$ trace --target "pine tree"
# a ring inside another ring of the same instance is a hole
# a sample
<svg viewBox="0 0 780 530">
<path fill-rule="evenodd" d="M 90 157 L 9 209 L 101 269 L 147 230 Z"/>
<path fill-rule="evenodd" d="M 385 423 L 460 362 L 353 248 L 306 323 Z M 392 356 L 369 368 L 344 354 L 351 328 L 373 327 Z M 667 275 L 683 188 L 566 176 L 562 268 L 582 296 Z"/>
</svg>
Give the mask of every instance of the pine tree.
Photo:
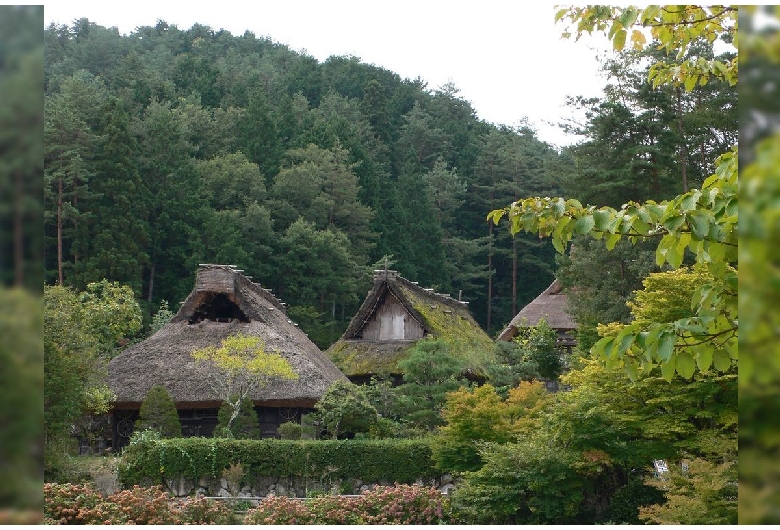
<svg viewBox="0 0 780 530">
<path fill-rule="evenodd" d="M 160 433 L 163 438 L 176 438 L 181 437 L 181 426 L 177 411 L 173 400 L 170 395 L 164 387 L 160 385 L 156 385 L 149 390 L 141 405 L 139 417 L 135 424 L 134 429 L 137 432 L 147 429 L 152 429 Z"/>
</svg>

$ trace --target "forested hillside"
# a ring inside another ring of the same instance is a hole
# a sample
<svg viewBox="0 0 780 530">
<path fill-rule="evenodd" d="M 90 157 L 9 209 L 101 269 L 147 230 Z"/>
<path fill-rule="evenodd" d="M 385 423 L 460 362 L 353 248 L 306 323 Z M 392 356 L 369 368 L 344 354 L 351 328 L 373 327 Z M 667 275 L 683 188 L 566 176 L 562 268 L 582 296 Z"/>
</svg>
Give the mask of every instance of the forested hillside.
<svg viewBox="0 0 780 530">
<path fill-rule="evenodd" d="M 470 301 L 475 318 L 494 331 L 551 281 L 554 266 L 552 246 L 526 237 L 513 246 L 507 234 L 495 232 L 485 220 L 487 211 L 521 195 L 560 193 L 561 156 L 528 128 L 498 128 L 481 121 L 452 85 L 430 90 L 423 79 L 410 80 L 352 57 L 332 57 L 323 63 L 248 32 L 240 36 L 198 25 L 184 31 L 161 22 L 126 36 L 83 19 L 69 27 L 48 27 L 45 33 L 46 145 L 46 281 L 82 288 L 89 282 L 106 278 L 130 285 L 152 312 L 165 299 L 174 307 L 190 291 L 198 262 L 237 264 L 289 304 L 291 315 L 321 340 L 339 335 L 370 286 L 370 270 L 387 262 L 405 277 Z M 512 297 L 512 270 L 518 277 L 515 308 Z M 321 327 L 335 318 L 336 326 Z"/>
<path fill-rule="evenodd" d="M 409 80 L 353 57 L 331 57 L 323 62 L 248 32 L 239 36 L 198 24 L 185 31 L 160 21 L 126 36 L 82 18 L 71 26 L 49 26 L 45 32 L 45 282 L 82 288 L 104 278 L 131 286 L 149 316 L 166 300 L 174 310 L 191 289 L 198 262 L 235 264 L 287 302 L 290 315 L 324 348 L 339 336 L 370 287 L 370 270 L 388 265 L 409 279 L 468 300 L 475 319 L 492 335 L 551 282 L 556 266 L 552 243 L 525 234 L 515 237 L 485 221 L 488 212 L 520 197 L 565 195 L 601 203 L 666 198 L 699 181 L 712 169 L 703 165 L 737 127 L 713 121 L 728 116 L 728 103 L 710 101 L 723 91 L 673 94 L 641 87 L 639 60 L 625 56 L 608 65 L 620 83 L 600 101 L 571 100 L 588 111 L 588 124 L 570 125 L 591 140 L 562 152 L 539 140 L 531 128 L 498 126 L 482 121 L 453 85 L 430 89 L 422 79 Z M 687 182 L 671 181 L 683 163 Z"/>
</svg>

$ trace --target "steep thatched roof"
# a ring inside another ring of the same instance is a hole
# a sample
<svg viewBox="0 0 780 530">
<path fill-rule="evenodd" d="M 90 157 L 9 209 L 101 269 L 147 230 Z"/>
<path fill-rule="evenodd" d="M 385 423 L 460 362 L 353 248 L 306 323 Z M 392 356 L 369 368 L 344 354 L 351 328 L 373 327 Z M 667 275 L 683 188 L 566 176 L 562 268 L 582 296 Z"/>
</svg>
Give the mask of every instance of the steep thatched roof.
<svg viewBox="0 0 780 530">
<path fill-rule="evenodd" d="M 288 361 L 299 376 L 297 380 L 272 382 L 251 396 L 254 401 L 271 406 L 293 406 L 310 407 L 322 396 L 331 383 L 346 377 L 288 317 L 282 302 L 230 265 L 202 265 L 197 273 L 196 285 L 172 320 L 151 337 L 126 349 L 109 363 L 109 385 L 117 396 L 116 408 L 134 408 L 139 405 L 150 388 L 156 385 L 163 385 L 180 408 L 205 408 L 220 405 L 220 399 L 208 384 L 201 370 L 196 367 L 190 352 L 210 345 L 219 346 L 222 340 L 237 333 L 262 337 L 266 351 L 279 353 Z"/>
<path fill-rule="evenodd" d="M 520 311 L 498 337 L 498 340 L 509 341 L 516 335 L 519 327 L 528 326 L 536 326 L 543 317 L 550 327 L 560 332 L 568 332 L 576 329 L 577 325 L 572 318 L 566 311 L 568 300 L 557 278 L 550 286 Z"/>
<path fill-rule="evenodd" d="M 472 371 L 479 372 L 493 353 L 493 343 L 476 322 L 468 311 L 468 303 L 454 299 L 450 295 L 437 293 L 430 289 L 422 288 L 391 270 L 375 271 L 374 284 L 363 303 L 340 339 L 325 352 L 347 376 L 356 376 L 401 374 L 397 363 L 406 358 L 410 349 L 418 340 L 431 339 L 442 339 L 447 342 L 453 355 L 461 356 Z M 413 338 L 391 339 L 366 338 L 368 328 L 386 303 L 400 304 L 406 312 L 406 318 L 420 333 Z"/>
</svg>

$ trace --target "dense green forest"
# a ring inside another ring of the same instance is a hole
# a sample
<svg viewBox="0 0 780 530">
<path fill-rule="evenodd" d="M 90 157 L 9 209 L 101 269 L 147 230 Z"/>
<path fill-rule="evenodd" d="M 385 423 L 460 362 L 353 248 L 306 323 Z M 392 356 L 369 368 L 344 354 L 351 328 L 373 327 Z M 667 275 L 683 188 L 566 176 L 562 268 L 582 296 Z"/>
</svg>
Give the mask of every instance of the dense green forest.
<svg viewBox="0 0 780 530">
<path fill-rule="evenodd" d="M 248 32 L 238 36 L 197 24 L 185 31 L 161 21 L 125 36 L 81 18 L 70 26 L 49 26 L 45 31 L 45 281 L 81 289 L 104 278 L 131 286 L 149 318 L 164 300 L 173 308 L 190 292 L 198 263 L 234 263 L 288 304 L 290 314 L 323 349 L 338 337 L 365 296 L 373 269 L 388 265 L 409 279 L 468 300 L 475 319 L 492 335 L 550 283 L 558 266 L 551 242 L 527 234 L 515 237 L 486 221 L 486 213 L 519 197 L 562 195 L 617 206 L 629 200 L 665 199 L 696 185 L 714 169 L 708 165 L 736 136 L 736 90 L 715 82 L 689 93 L 647 86 L 645 55 L 626 52 L 603 64 L 612 81 L 601 100 L 571 97 L 570 106 L 586 110 L 585 123 L 563 125 L 588 140 L 562 150 L 540 140 L 529 126 L 499 126 L 482 121 L 453 84 L 431 89 L 422 78 L 411 80 L 353 57 L 331 57 L 323 62 Z"/>
</svg>

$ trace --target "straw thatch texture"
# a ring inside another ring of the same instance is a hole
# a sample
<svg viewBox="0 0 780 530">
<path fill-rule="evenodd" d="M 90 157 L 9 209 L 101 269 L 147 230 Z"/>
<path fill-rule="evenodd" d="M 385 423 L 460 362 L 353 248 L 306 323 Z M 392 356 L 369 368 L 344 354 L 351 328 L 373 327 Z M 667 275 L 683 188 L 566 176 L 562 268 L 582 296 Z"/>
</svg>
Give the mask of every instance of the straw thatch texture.
<svg viewBox="0 0 780 530">
<path fill-rule="evenodd" d="M 542 318 L 546 319 L 549 326 L 559 332 L 559 334 L 577 329 L 577 324 L 567 312 L 568 299 L 557 279 L 553 283 L 518 313 L 498 337 L 498 340 L 509 341 L 517 334 L 518 328 L 526 326 L 536 326 Z"/>
<path fill-rule="evenodd" d="M 347 376 L 355 378 L 373 375 L 401 375 L 398 362 L 407 357 L 410 349 L 418 340 L 431 338 L 442 339 L 447 342 L 453 355 L 461 356 L 473 371 L 480 372 L 490 359 L 493 347 L 492 342 L 469 313 L 467 303 L 454 299 L 448 295 L 436 293 L 431 289 L 425 289 L 391 271 L 375 271 L 374 285 L 339 341 L 334 344 L 325 352 Z M 394 312 L 398 317 L 401 311 L 405 320 L 404 338 L 388 338 L 386 333 L 377 333 L 376 326 L 380 318 L 390 318 L 389 314 Z"/>
<path fill-rule="evenodd" d="M 218 407 L 221 401 L 208 384 L 201 370 L 196 367 L 190 352 L 210 345 L 219 346 L 222 340 L 237 333 L 259 336 L 264 340 L 266 351 L 279 353 L 288 361 L 299 376 L 297 380 L 272 382 L 251 396 L 257 405 L 312 407 L 334 381 L 346 379 L 344 375 L 308 338 L 287 316 L 283 305 L 269 292 L 228 266 L 206 266 L 199 269 L 195 287 L 172 321 L 146 340 L 126 349 L 109 363 L 109 385 L 117 396 L 116 408 L 137 408 L 152 385 L 163 385 L 177 404 L 177 408 Z M 217 302 L 223 304 L 215 310 L 210 304 Z"/>
</svg>

